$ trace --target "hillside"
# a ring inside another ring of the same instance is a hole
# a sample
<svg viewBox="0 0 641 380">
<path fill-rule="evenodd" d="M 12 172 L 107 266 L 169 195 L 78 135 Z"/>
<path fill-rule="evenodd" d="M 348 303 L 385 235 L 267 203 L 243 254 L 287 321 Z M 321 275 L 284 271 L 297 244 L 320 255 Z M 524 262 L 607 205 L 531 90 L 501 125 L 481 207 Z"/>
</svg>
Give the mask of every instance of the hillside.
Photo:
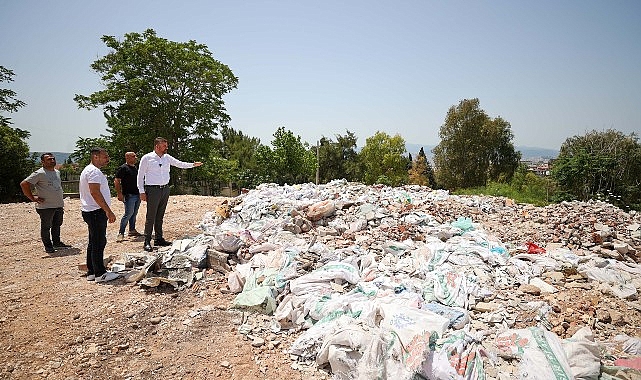
<svg viewBox="0 0 641 380">
<path fill-rule="evenodd" d="M 558 156 L 558 150 L 538 147 L 516 146 L 517 151 L 521 152 L 522 160 L 549 160 Z M 412 158 L 416 156 L 422 147 L 429 161 L 433 158 L 432 150 L 436 145 L 426 145 L 407 143 L 406 145 L 406 149 L 408 153 L 412 154 Z"/>
</svg>

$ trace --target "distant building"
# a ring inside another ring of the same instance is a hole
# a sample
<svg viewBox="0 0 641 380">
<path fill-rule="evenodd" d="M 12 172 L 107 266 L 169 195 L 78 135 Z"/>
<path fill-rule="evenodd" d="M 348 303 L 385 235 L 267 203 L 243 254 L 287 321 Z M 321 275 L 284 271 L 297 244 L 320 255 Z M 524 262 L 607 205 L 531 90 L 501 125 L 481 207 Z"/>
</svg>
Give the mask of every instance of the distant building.
<svg viewBox="0 0 641 380">
<path fill-rule="evenodd" d="M 539 176 L 546 177 L 551 174 L 551 160 L 540 159 L 542 160 L 523 160 L 520 162 L 526 166 L 528 171 L 532 172 Z"/>
</svg>

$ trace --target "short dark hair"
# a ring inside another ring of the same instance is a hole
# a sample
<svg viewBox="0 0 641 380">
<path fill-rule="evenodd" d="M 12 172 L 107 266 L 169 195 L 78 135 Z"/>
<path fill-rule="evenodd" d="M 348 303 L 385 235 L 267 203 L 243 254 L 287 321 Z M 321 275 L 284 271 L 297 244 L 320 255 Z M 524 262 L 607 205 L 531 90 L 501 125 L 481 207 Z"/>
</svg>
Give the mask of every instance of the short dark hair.
<svg viewBox="0 0 641 380">
<path fill-rule="evenodd" d="M 90 151 L 90 153 L 93 157 L 93 155 L 98 155 L 102 152 L 106 152 L 106 149 L 99 147 L 92 147 Z"/>
<path fill-rule="evenodd" d="M 47 153 L 43 153 L 40 157 L 42 162 L 43 160 L 44 162 L 45 156 L 49 155 L 54 157 L 55 159 L 55 156 L 50 152 L 45 152 Z"/>
<path fill-rule="evenodd" d="M 155 138 L 154 142 L 154 146 L 155 146 L 161 143 L 165 143 L 168 141 L 164 138 L 162 137 L 159 137 Z"/>
</svg>

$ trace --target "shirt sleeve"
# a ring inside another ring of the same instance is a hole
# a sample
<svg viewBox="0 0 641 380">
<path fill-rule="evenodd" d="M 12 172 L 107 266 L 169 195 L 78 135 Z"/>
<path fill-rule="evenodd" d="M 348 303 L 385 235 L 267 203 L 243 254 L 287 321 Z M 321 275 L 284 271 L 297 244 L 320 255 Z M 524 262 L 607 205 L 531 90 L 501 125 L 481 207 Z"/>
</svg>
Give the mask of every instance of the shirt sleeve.
<svg viewBox="0 0 641 380">
<path fill-rule="evenodd" d="M 195 167 L 194 166 L 194 164 L 190 162 L 184 162 L 179 160 L 168 154 L 165 154 L 170 164 L 171 165 L 176 167 L 186 169 Z"/>
<path fill-rule="evenodd" d="M 141 159 L 139 165 L 137 177 L 137 185 L 138 189 L 141 194 L 145 193 L 144 184 L 144 178 L 148 167 L 148 163 L 149 159 L 147 155 L 144 155 Z"/>
<path fill-rule="evenodd" d="M 95 169 L 88 173 L 87 182 L 91 184 L 95 184 L 96 183 L 101 184 L 102 182 L 102 173 L 99 169 Z"/>
<path fill-rule="evenodd" d="M 40 180 L 38 171 L 33 171 L 26 179 L 25 177 L 25 181 L 30 183 L 30 184 L 34 185 Z"/>
<path fill-rule="evenodd" d="M 124 170 L 123 166 L 119 166 L 121 167 L 118 167 L 115 173 L 115 178 L 117 178 L 122 179 L 124 176 Z"/>
</svg>

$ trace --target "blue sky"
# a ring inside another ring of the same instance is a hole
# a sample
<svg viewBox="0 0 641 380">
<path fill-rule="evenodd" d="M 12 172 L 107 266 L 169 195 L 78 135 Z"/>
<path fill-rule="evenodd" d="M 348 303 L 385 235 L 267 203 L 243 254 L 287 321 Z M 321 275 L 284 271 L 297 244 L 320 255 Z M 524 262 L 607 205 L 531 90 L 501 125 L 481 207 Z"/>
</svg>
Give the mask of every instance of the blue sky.
<svg viewBox="0 0 641 380">
<path fill-rule="evenodd" d="M 558 149 L 566 138 L 594 130 L 615 129 L 628 134 L 641 128 L 641 1 L 482 1 L 302 1 L 181 1 L 5 0 L 0 2 L 0 64 L 15 71 L 14 82 L 7 85 L 28 105 L 10 116 L 15 127 L 31 131 L 29 142 L 32 151 L 73 151 L 77 137 L 97 137 L 106 130 L 101 110 L 79 110 L 73 100 L 74 94 L 87 95 L 102 88 L 97 74 L 90 69 L 91 62 L 109 52 L 100 39 L 104 34 L 122 38 L 125 33 L 155 29 L 159 36 L 174 41 L 195 40 L 208 46 L 216 59 L 229 66 L 239 80 L 238 88 L 224 97 L 232 127 L 269 144 L 280 125 L 312 144 L 322 136 L 333 138 L 349 130 L 357 135 L 359 148 L 378 131 L 402 136 L 407 143 L 435 145 L 440 141 L 438 133 L 449 108 L 463 99 L 479 98 L 481 107 L 490 117 L 501 117 L 511 123 L 515 145 Z"/>
</svg>

